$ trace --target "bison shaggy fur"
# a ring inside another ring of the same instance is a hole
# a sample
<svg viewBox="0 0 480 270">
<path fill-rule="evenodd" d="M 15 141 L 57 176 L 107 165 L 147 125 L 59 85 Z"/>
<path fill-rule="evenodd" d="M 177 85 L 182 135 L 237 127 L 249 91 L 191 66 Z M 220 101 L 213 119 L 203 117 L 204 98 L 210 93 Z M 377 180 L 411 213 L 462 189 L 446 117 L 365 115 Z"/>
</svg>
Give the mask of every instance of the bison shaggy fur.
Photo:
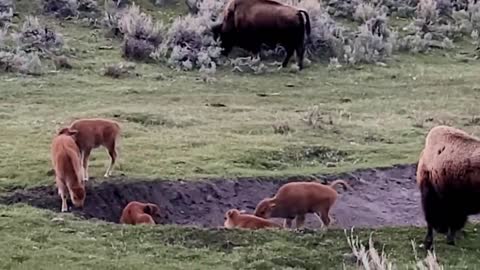
<svg viewBox="0 0 480 270">
<path fill-rule="evenodd" d="M 255 54 L 259 53 L 262 45 L 273 47 L 280 44 L 286 51 L 286 56 L 281 67 L 286 67 L 293 53 L 296 52 L 299 69 L 303 69 L 303 63 L 305 48 L 305 36 L 309 38 L 311 30 L 309 14 L 303 10 L 271 0 L 231 0 L 226 6 L 223 12 L 223 22 L 213 25 L 212 30 L 215 39 L 220 38 L 223 49 L 222 53 L 227 56 L 234 46 L 242 48 Z"/>
<path fill-rule="evenodd" d="M 444 126 L 436 126 L 430 130 L 425 139 L 425 145 L 420 155 L 416 176 L 421 195 L 421 201 L 425 219 L 427 223 L 427 232 L 424 243 L 426 249 L 431 249 L 433 244 L 433 231 L 447 235 L 447 243 L 454 246 L 456 233 L 464 227 L 469 215 L 480 213 L 480 139 L 470 135 L 463 131 L 452 127 Z"/>
</svg>

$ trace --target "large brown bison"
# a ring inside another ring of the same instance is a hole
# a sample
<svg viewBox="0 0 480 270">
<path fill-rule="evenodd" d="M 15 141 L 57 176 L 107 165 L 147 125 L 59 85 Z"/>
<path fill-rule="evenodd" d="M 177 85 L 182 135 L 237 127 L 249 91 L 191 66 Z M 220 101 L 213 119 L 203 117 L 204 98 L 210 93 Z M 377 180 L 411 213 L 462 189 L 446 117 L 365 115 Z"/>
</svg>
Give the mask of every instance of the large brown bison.
<svg viewBox="0 0 480 270">
<path fill-rule="evenodd" d="M 212 26 L 212 31 L 215 39 L 220 38 L 221 44 L 223 48 L 222 54 L 227 56 L 235 45 L 256 54 L 260 52 L 262 44 L 273 47 L 280 44 L 286 51 L 286 56 L 281 67 L 286 67 L 295 50 L 300 71 L 303 67 L 303 61 L 305 49 L 305 34 L 309 39 L 311 29 L 309 16 L 307 12 L 272 0 L 231 0 L 227 5 L 224 11 L 223 21 Z"/>
<path fill-rule="evenodd" d="M 424 244 L 427 249 L 432 249 L 434 230 L 447 236 L 447 244 L 455 245 L 456 233 L 462 229 L 466 223 L 469 215 L 480 213 L 480 139 L 470 135 L 463 131 L 449 126 L 436 126 L 430 130 L 425 140 L 425 146 L 421 153 L 417 167 L 417 182 L 421 192 L 423 212 L 428 226 Z"/>
</svg>

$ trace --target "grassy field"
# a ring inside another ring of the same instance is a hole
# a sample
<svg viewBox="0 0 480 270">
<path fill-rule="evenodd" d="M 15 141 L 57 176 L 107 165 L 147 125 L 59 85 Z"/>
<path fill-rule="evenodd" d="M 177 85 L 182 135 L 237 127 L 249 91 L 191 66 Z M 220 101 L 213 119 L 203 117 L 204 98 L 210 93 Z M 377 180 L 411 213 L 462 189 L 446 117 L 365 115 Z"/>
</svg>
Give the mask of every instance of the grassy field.
<svg viewBox="0 0 480 270">
<path fill-rule="evenodd" d="M 138 64 L 136 70 L 141 76 L 118 80 L 103 76 L 100 72 L 105 65 L 121 61 L 119 50 L 100 50 L 100 46 L 119 44 L 102 39 L 97 43 L 91 42 L 89 29 L 67 24 L 61 31 L 66 33 L 67 44 L 77 51 L 74 71 L 62 71 L 40 77 L 17 77 L 5 74 L 0 82 L 1 145 L 0 150 L 0 188 L 45 184 L 53 181 L 46 174 L 49 169 L 49 143 L 57 128 L 78 117 L 111 117 L 122 122 L 124 133 L 117 173 L 139 176 L 156 176 L 193 178 L 202 176 L 292 174 L 351 170 L 355 168 L 378 166 L 416 161 L 425 134 L 431 126 L 442 123 L 453 124 L 470 132 L 476 132 L 478 119 L 475 101 L 480 94 L 479 66 L 475 63 L 464 63 L 442 55 L 426 56 L 399 56 L 387 67 L 365 66 L 358 69 L 330 70 L 324 65 L 313 65 L 301 73 L 281 72 L 265 75 L 235 74 L 226 69 L 215 75 L 215 81 L 204 82 L 198 73 L 180 73 L 161 66 Z M 95 154 L 91 163 L 92 175 L 99 175 L 106 168 L 106 156 L 101 149 L 99 154 Z M 276 134 L 272 125 L 286 123 L 293 130 L 288 135 Z M 310 112 L 316 127 L 303 120 Z M 226 107 L 207 106 L 219 103 Z M 275 94 L 263 98 L 260 94 Z"/>
<path fill-rule="evenodd" d="M 385 66 L 362 66 L 355 69 L 329 69 L 326 64 L 313 64 L 300 73 L 285 71 L 265 75 L 237 74 L 227 69 L 217 72 L 212 81 L 205 82 L 197 72 L 178 72 L 161 65 L 136 64 L 136 72 L 140 75 L 115 80 L 101 74 L 105 65 L 121 62 L 118 41 L 93 36 L 90 29 L 68 22 L 56 26 L 65 36 L 68 45 L 74 52 L 74 70 L 54 72 L 40 77 L 21 77 L 10 74 L 0 76 L 0 191 L 49 184 L 53 184 L 49 155 L 51 138 L 57 129 L 75 118 L 86 117 L 106 117 L 118 119 L 124 128 L 119 161 L 114 174 L 124 173 L 129 176 L 195 179 L 201 177 L 305 174 L 349 171 L 354 169 L 416 162 L 426 133 L 435 124 L 450 124 L 478 135 L 480 119 L 477 101 L 480 97 L 480 65 L 476 62 L 459 61 L 456 53 L 472 50 L 467 46 L 448 52 L 434 52 L 429 55 L 397 55 Z M 121 226 L 92 221 L 83 221 L 67 216 L 63 222 L 51 220 L 59 214 L 22 206 L 1 206 L 0 211 L 0 269 L 199 269 L 340 269 L 344 262 L 349 269 L 355 265 L 343 256 L 351 253 L 343 231 L 333 229 L 327 233 L 265 232 L 246 232 L 160 226 L 154 228 Z M 422 242 L 424 229 L 408 228 L 358 231 L 361 239 L 366 240 L 372 231 L 378 248 L 385 246 L 385 250 L 401 269 L 414 268 L 415 260 L 410 241 Z M 438 237 L 437 254 L 441 263 L 449 269 L 472 269 L 477 263 L 480 246 L 477 226 L 468 226 L 468 238 L 460 241 L 457 247 L 445 246 L 443 237 Z M 90 176 L 102 176 L 108 157 L 101 149 L 93 154 L 90 169 Z M 275 133 L 274 125 L 286 125 L 292 130 L 287 134 Z M 173 9 L 160 16 L 172 17 Z M 114 50 L 103 50 L 101 46 L 113 46 Z M 420 249 L 419 258 L 425 255 Z"/>
<path fill-rule="evenodd" d="M 100 222 L 88 222 L 77 220 L 68 215 L 59 216 L 49 212 L 41 211 L 28 207 L 18 207 L 12 208 L 0 207 L 0 268 L 5 269 L 90 269 L 341 269 L 344 264 L 347 269 L 356 269 L 349 255 L 351 251 L 347 243 L 345 232 L 338 230 L 329 231 L 325 234 L 318 232 L 259 232 L 217 229 L 204 230 L 193 228 L 179 228 L 167 226 L 156 227 L 111 225 Z M 398 265 L 398 269 L 415 269 L 415 254 L 410 241 L 423 235 L 423 231 L 416 229 L 400 228 L 358 232 L 353 233 L 366 241 L 372 232 L 376 248 L 380 250 L 384 249 L 389 255 L 390 261 Z M 468 239 L 461 241 L 461 247 L 446 246 L 442 241 L 437 248 L 440 262 L 450 269 L 470 269 L 478 263 L 478 242 L 480 238 L 476 232 L 479 227 L 467 226 Z M 424 252 L 417 247 L 418 258 L 424 258 Z"/>
</svg>

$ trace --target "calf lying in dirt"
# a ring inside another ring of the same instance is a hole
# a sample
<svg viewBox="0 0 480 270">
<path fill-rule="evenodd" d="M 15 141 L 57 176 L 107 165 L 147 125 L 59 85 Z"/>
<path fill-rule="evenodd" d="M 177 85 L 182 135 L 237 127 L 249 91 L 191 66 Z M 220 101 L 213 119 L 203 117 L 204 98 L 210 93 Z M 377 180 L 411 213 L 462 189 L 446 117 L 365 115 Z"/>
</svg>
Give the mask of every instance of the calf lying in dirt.
<svg viewBox="0 0 480 270">
<path fill-rule="evenodd" d="M 233 228 L 254 229 L 252 230 L 267 228 L 281 228 L 282 226 L 263 218 L 258 217 L 253 215 L 247 214 L 243 211 L 240 211 L 235 209 L 231 209 L 226 212 L 225 217 L 224 228 Z"/>
<path fill-rule="evenodd" d="M 59 134 L 68 134 L 76 133 L 75 140 L 80 150 L 84 169 L 84 180 L 88 182 L 88 162 L 91 151 L 96 148 L 103 146 L 106 148 L 111 159 L 110 165 L 108 167 L 104 176 L 106 177 L 110 176 L 118 154 L 116 148 L 120 134 L 121 129 L 119 124 L 116 122 L 111 120 L 98 118 L 92 119 L 80 119 L 73 122 L 71 124 L 68 128 L 64 128 L 59 131 Z"/>
<path fill-rule="evenodd" d="M 257 206 L 255 210 L 254 215 L 259 217 L 266 218 L 274 217 L 285 218 L 284 228 L 290 228 L 292 224 L 292 220 L 296 218 L 296 229 L 301 228 L 305 222 L 305 215 L 312 212 L 319 220 L 326 228 L 333 220 L 329 213 L 331 208 L 335 202 L 338 194 L 334 188 L 337 184 L 342 184 L 345 188 L 350 187 L 344 180 L 336 180 L 329 185 L 313 182 L 294 182 L 286 184 L 279 188 L 276 194 L 273 198 L 267 198 L 261 201 Z"/>
<path fill-rule="evenodd" d="M 123 209 L 121 218 L 120 219 L 120 223 L 123 224 L 137 225 L 138 224 L 155 224 L 155 220 L 151 216 L 159 214 L 159 209 L 157 205 L 150 203 L 142 203 L 137 201 L 133 201 L 128 203 L 126 207 Z"/>
<path fill-rule="evenodd" d="M 68 192 L 73 203 L 76 207 L 83 208 L 85 197 L 85 189 L 83 179 L 80 157 L 80 152 L 74 139 L 77 134 L 73 133 L 69 135 L 62 134 L 55 136 L 52 142 L 51 149 L 51 159 L 55 174 L 55 179 L 59 196 L 61 197 L 62 203 L 61 212 L 68 212 L 67 199 Z"/>
</svg>

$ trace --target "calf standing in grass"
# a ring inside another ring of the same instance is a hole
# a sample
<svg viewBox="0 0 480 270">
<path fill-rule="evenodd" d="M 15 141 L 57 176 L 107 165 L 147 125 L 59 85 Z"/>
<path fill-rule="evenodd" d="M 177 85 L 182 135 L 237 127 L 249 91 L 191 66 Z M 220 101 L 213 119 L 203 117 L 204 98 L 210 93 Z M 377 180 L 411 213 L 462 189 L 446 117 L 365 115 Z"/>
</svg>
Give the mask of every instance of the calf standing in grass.
<svg viewBox="0 0 480 270">
<path fill-rule="evenodd" d="M 80 158 L 80 152 L 78 147 L 75 142 L 74 138 L 76 135 L 74 131 L 69 135 L 62 134 L 55 136 L 52 142 L 51 153 L 51 158 L 55 173 L 55 179 L 59 196 L 61 197 L 62 203 L 61 212 L 68 212 L 67 199 L 68 192 L 73 203 L 76 207 L 83 208 L 85 197 L 85 189 L 82 174 L 82 170 Z"/>
<path fill-rule="evenodd" d="M 281 228 L 282 226 L 263 218 L 248 214 L 235 209 L 231 209 L 226 212 L 225 217 L 224 228 L 237 228 L 250 229 L 257 230 L 255 229 L 274 228 Z"/>
<path fill-rule="evenodd" d="M 296 217 L 296 228 L 300 228 L 304 225 L 306 213 L 311 213 L 315 214 L 326 228 L 330 223 L 332 218 L 329 213 L 331 208 L 337 199 L 337 192 L 333 187 L 341 183 L 345 188 L 349 186 L 344 180 L 335 180 L 329 186 L 314 182 L 294 182 L 283 185 L 277 192 L 273 198 L 267 198 L 261 201 L 257 206 L 255 210 L 254 215 L 265 218 L 276 217 L 285 218 L 284 228 L 290 228 L 292 224 L 292 220 Z"/>
<path fill-rule="evenodd" d="M 103 146 L 106 148 L 111 159 L 110 165 L 108 167 L 104 176 L 109 177 L 110 176 L 118 154 L 116 148 L 120 134 L 121 129 L 119 124 L 117 122 L 106 119 L 97 118 L 93 119 L 80 119 L 75 121 L 67 128 L 62 129 L 58 134 L 71 134 L 72 132 L 76 133 L 75 139 L 81 153 L 84 171 L 84 180 L 87 181 L 89 177 L 88 172 L 88 163 L 90 154 L 93 149 Z"/>
<path fill-rule="evenodd" d="M 150 203 L 142 203 L 137 201 L 133 201 L 128 203 L 126 207 L 123 209 L 121 218 L 120 219 L 120 223 L 123 224 L 137 225 L 138 224 L 155 224 L 155 220 L 151 217 L 154 215 L 158 215 L 159 209 L 157 205 Z"/>
<path fill-rule="evenodd" d="M 424 243 L 426 249 L 431 249 L 433 244 L 433 230 L 447 235 L 447 244 L 455 245 L 455 234 L 464 227 L 469 215 L 480 213 L 480 139 L 470 135 L 463 131 L 452 127 L 444 126 L 436 126 L 430 130 L 425 139 L 425 146 L 421 153 L 417 167 L 416 179 L 421 192 L 422 206 L 427 225 L 427 232 Z"/>
</svg>

